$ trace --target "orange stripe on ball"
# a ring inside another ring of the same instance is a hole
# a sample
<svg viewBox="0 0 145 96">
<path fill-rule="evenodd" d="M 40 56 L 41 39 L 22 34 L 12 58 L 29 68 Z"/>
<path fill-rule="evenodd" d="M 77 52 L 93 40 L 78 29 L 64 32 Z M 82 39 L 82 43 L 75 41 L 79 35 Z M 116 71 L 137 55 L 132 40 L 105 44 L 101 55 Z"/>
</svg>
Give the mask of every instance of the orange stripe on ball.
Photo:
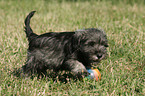
<svg viewBox="0 0 145 96">
<path fill-rule="evenodd" d="M 92 70 L 96 79 L 97 82 L 98 80 L 98 75 L 96 71 L 94 70 Z"/>
<path fill-rule="evenodd" d="M 98 75 L 100 81 L 101 79 L 101 74 L 98 69 L 93 69 L 95 70 L 97 75 Z"/>
</svg>

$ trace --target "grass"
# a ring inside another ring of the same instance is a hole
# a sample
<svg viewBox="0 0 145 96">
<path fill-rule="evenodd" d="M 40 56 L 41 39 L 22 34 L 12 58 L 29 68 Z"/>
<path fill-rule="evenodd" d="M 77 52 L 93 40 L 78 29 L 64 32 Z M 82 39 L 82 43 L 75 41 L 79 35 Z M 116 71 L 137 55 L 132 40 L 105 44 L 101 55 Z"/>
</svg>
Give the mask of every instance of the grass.
<svg viewBox="0 0 145 96">
<path fill-rule="evenodd" d="M 90 0 L 90 2 L 86 0 L 85 1 L 79 0 L 70 1 L 64 0 L 53 1 L 47 0 L 14 0 L 0 0 L 0 60 L 0 96 L 5 96 L 20 95 L 24 96 L 47 95 L 71 95 L 75 96 L 100 95 L 100 96 L 105 95 L 122 95 L 120 96 L 129 95 L 138 95 L 143 96 L 145 93 L 145 26 L 144 28 L 145 20 L 145 8 L 143 0 L 139 0 L 143 2 L 143 3 L 133 0 L 135 2 L 124 2 L 127 0 L 119 0 L 118 2 L 114 0 L 97 0 Z M 28 43 L 26 39 L 23 26 L 26 15 L 33 10 L 37 11 L 31 21 L 32 28 L 35 32 L 39 34 L 44 33 L 50 31 L 70 31 L 83 28 L 91 28 L 89 27 L 101 28 L 105 30 L 108 37 L 109 44 L 108 53 L 108 58 L 100 63 L 97 67 L 99 68 L 102 75 L 102 80 L 97 82 L 92 80 L 76 81 L 72 81 L 65 84 L 59 81 L 54 82 L 50 79 L 45 79 L 38 80 L 37 78 L 29 79 L 17 78 L 10 73 L 16 68 L 20 68 L 25 62 L 27 54 Z"/>
</svg>

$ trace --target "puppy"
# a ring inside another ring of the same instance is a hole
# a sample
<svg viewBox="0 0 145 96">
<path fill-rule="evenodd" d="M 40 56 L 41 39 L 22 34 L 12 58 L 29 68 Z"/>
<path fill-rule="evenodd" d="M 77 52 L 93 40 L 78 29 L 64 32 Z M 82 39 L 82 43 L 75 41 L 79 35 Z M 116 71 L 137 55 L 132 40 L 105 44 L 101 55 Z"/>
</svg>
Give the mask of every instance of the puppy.
<svg viewBox="0 0 145 96">
<path fill-rule="evenodd" d="M 78 77 L 87 72 L 86 68 L 92 66 L 92 64 L 98 64 L 101 60 L 105 58 L 107 54 L 106 48 L 108 47 L 107 38 L 105 32 L 101 30 L 93 28 L 79 30 L 72 32 L 50 32 L 40 35 L 34 34 L 30 26 L 30 20 L 33 15 L 34 15 L 35 11 L 31 11 L 25 20 L 25 32 L 28 39 L 29 44 L 28 53 L 26 64 L 22 67 L 23 73 L 28 75 L 39 74 L 37 75 L 47 74 L 46 70 L 49 69 L 53 69 L 53 71 L 57 72 L 61 70 L 66 70 L 73 73 L 74 75 Z"/>
</svg>

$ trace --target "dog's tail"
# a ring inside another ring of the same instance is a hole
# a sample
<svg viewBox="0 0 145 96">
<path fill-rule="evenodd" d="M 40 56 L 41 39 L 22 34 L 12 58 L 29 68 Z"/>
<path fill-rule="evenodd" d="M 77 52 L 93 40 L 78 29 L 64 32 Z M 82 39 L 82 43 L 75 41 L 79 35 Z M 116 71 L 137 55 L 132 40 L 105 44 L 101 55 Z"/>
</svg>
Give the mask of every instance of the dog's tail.
<svg viewBox="0 0 145 96">
<path fill-rule="evenodd" d="M 25 27 L 25 32 L 27 37 L 29 41 L 33 38 L 37 36 L 37 34 L 33 33 L 33 31 L 30 26 L 30 20 L 32 16 L 33 16 L 36 11 L 32 11 L 32 13 L 31 11 L 27 17 L 26 17 L 25 21 L 25 25 L 24 29 Z"/>
</svg>

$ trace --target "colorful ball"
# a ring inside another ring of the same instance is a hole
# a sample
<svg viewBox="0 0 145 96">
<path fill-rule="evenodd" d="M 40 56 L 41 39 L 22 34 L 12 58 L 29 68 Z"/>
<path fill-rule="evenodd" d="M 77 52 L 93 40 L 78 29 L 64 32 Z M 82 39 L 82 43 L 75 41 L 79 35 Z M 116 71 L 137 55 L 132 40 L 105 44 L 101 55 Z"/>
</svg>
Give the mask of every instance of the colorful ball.
<svg viewBox="0 0 145 96">
<path fill-rule="evenodd" d="M 98 69 L 87 69 L 87 70 L 90 74 L 88 77 L 88 78 L 93 79 L 97 80 L 95 81 L 101 80 L 101 74 Z"/>
</svg>

